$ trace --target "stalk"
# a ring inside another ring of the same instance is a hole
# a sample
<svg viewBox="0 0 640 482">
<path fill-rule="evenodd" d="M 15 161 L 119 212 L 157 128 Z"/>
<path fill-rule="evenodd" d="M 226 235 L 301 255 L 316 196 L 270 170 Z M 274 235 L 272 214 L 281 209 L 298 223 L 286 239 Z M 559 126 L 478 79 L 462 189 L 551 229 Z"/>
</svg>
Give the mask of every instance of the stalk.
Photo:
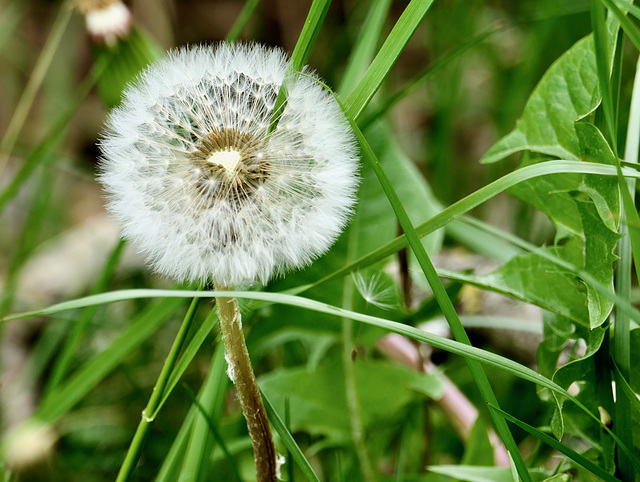
<svg viewBox="0 0 640 482">
<path fill-rule="evenodd" d="M 142 417 L 135 433 L 117 477 L 116 482 L 125 482 L 130 478 L 137 464 L 147 437 L 161 404 L 169 379 L 184 345 L 189 331 L 195 316 L 199 299 L 197 297 L 192 300 L 191 304 L 167 357 L 147 405 L 142 413 Z"/>
<path fill-rule="evenodd" d="M 277 471 L 276 452 L 268 419 L 253 370 L 242 331 L 241 317 L 236 298 L 217 298 L 217 303 L 220 327 L 226 352 L 226 357 L 229 368 L 229 376 L 235 385 L 253 445 L 257 476 L 257 482 L 274 482 L 278 480 Z"/>
</svg>

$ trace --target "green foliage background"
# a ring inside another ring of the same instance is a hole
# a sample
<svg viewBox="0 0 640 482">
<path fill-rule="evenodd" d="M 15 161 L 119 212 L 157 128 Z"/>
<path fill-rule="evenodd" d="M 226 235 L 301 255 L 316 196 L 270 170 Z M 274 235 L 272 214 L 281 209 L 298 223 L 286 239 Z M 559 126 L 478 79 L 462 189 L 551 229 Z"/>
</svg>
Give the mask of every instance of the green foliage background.
<svg viewBox="0 0 640 482">
<path fill-rule="evenodd" d="M 90 42 L 80 16 L 69 4 L 14 0 L 0 6 L 0 243 L 3 437 L 0 473 L 5 480 L 255 480 L 251 444 L 229 381 L 210 300 L 217 292 L 170 285 L 141 266 L 104 217 L 99 186 L 95 183 L 96 143 L 105 114 L 134 74 L 169 48 L 183 43 L 242 39 L 280 45 L 291 52 L 296 70 L 309 63 L 334 90 L 361 143 L 362 168 L 358 207 L 349 226 L 332 250 L 308 268 L 236 296 L 241 299 L 247 342 L 281 453 L 286 454 L 283 480 L 377 481 L 506 480 L 637 480 L 640 469 L 638 335 L 637 282 L 632 262 L 640 253 L 640 219 L 633 203 L 640 131 L 640 87 L 635 82 L 639 42 L 638 7 L 623 0 L 522 1 L 352 0 L 132 3 L 134 22 L 131 34 L 111 47 Z M 511 299 L 540 307 L 531 318 L 512 308 Z M 390 332 L 414 341 L 390 350 Z M 440 335 L 418 329 L 427 321 L 432 330 L 447 326 Z M 471 417 L 464 429 L 455 420 L 464 415 Z M 421 363 L 401 362 L 414 355 Z"/>
</svg>

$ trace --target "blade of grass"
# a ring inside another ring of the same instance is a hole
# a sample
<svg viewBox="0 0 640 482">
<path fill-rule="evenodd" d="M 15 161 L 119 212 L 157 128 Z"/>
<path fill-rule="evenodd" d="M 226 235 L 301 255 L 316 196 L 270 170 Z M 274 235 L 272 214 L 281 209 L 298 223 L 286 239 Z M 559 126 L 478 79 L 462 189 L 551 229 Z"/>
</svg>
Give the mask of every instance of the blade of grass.
<svg viewBox="0 0 640 482">
<path fill-rule="evenodd" d="M 233 42 L 237 41 L 247 24 L 259 3 L 259 0 L 247 0 L 244 5 L 240 13 L 234 23 L 231 27 L 226 37 L 227 41 Z"/>
<path fill-rule="evenodd" d="M 161 409 L 173 390 L 177 385 L 181 378 L 200 348 L 207 338 L 212 332 L 218 321 L 217 310 L 211 310 L 209 314 L 193 336 L 188 345 L 183 352 L 172 371 L 163 396 L 157 407 L 156 413 Z"/>
<path fill-rule="evenodd" d="M 286 102 L 287 90 L 286 85 L 288 77 L 294 72 L 302 70 L 306 64 L 311 51 L 331 3 L 331 0 L 314 0 L 311 6 L 306 20 L 295 47 L 291 57 L 287 74 L 280 88 L 273 110 L 271 121 L 268 132 L 270 133 L 274 131 L 278 123 Z"/>
<path fill-rule="evenodd" d="M 55 148 L 62 138 L 71 118 L 89 93 L 96 83 L 99 77 L 107 66 L 107 62 L 96 62 L 89 73 L 75 91 L 75 95 L 72 101 L 56 120 L 43 139 L 34 150 L 30 153 L 13 178 L 5 188 L 0 193 L 0 213 L 6 205 L 19 191 L 22 186 L 34 171 L 47 157 Z"/>
<path fill-rule="evenodd" d="M 592 23 L 594 27 L 594 39 L 599 82 L 602 93 L 602 104 L 609 133 L 611 146 L 616 153 L 617 136 L 615 120 L 616 105 L 611 95 L 612 87 L 609 78 L 607 47 L 608 40 L 606 32 L 605 5 L 610 8 L 617 20 L 626 25 L 625 33 L 633 40 L 633 35 L 638 36 L 638 31 L 624 14 L 612 2 L 603 1 L 591 3 Z M 629 187 L 622 174 L 621 165 L 617 163 L 617 177 L 623 203 L 621 216 L 625 225 L 621 228 L 629 234 L 620 243 L 619 254 L 621 258 L 616 275 L 618 295 L 626 300 L 630 300 L 631 270 L 632 258 L 638 261 L 640 254 L 640 219 L 633 199 L 629 191 Z M 626 445 L 633 446 L 631 407 L 626 395 L 620 387 L 617 395 L 614 411 L 614 431 Z M 629 338 L 630 322 L 629 317 L 624 311 L 617 314 L 614 327 L 614 358 L 619 359 L 623 370 L 630 368 Z M 634 466 L 623 451 L 617 451 L 618 470 L 624 479 L 632 480 L 634 476 Z M 626 162 L 637 160 L 637 146 L 635 153 L 628 153 L 633 157 Z M 627 137 L 639 135 L 637 130 L 627 132 Z M 632 105 L 631 115 L 638 115 L 632 111 L 639 107 Z M 640 274 L 640 268 L 636 264 L 636 274 Z"/>
<path fill-rule="evenodd" d="M 450 299 L 417 233 L 379 161 L 352 117 L 346 115 L 359 141 L 362 155 L 371 165 L 387 197 L 404 232 L 408 242 L 421 267 L 447 321 L 454 337 L 459 342 L 471 346 L 471 343 Z M 526 481 L 532 480 L 522 457 L 504 418 L 492 415 L 493 422 L 498 435 L 513 458 L 519 474 L 522 479 Z M 478 362 L 466 359 L 467 365 L 484 401 L 495 406 L 500 406 L 484 370 Z"/>
<path fill-rule="evenodd" d="M 509 359 L 435 335 L 425 332 L 413 327 L 372 316 L 350 311 L 311 299 L 289 294 L 252 291 L 219 291 L 171 290 L 149 289 L 132 289 L 107 292 L 97 295 L 93 295 L 52 305 L 40 310 L 13 315 L 11 319 L 22 319 L 37 316 L 44 316 L 90 306 L 128 300 L 156 298 L 165 298 L 169 299 L 230 297 L 264 301 L 292 306 L 339 317 L 345 317 L 385 329 L 392 332 L 407 336 L 459 355 L 468 356 L 495 366 L 502 366 L 510 372 L 552 390 L 558 390 L 563 397 L 568 393 L 553 382 L 536 372 Z"/>
<path fill-rule="evenodd" d="M 360 29 L 356 42 L 349 56 L 347 64 L 338 87 L 336 90 L 340 95 L 345 95 L 355 87 L 358 78 L 362 73 L 373 57 L 391 3 L 391 0 L 375 0 L 371 4 L 368 14 Z"/>
<path fill-rule="evenodd" d="M 261 389 L 260 393 L 263 399 L 269 420 L 279 435 L 286 448 L 292 456 L 307 479 L 312 482 L 319 482 L 318 478 L 296 442 L 270 401 Z"/>
<path fill-rule="evenodd" d="M 213 446 L 211 434 L 223 451 L 236 481 L 242 482 L 236 462 L 226 446 L 218 428 L 222 414 L 229 380 L 226 373 L 226 362 L 224 358 L 224 347 L 222 343 L 218 343 L 215 350 L 209 372 L 201 390 L 197 398 L 187 385 L 183 385 L 198 413 L 192 425 L 190 438 L 184 461 L 181 468 L 180 480 L 204 481 L 210 479 L 209 464 L 210 456 Z"/>
<path fill-rule="evenodd" d="M 371 100 L 388 74 L 433 3 L 433 0 L 412 0 L 403 13 L 389 35 L 367 71 L 353 91 L 352 91 L 344 102 L 346 115 L 356 120 Z"/>
<path fill-rule="evenodd" d="M 43 402 L 34 415 L 37 419 L 47 422 L 53 422 L 79 402 L 127 356 L 158 330 L 161 325 L 183 304 L 182 300 L 167 299 L 151 306 L 132 321 L 131 325 L 106 349 L 73 374 L 71 378 L 58 388 Z"/>
<path fill-rule="evenodd" d="M 415 91 L 425 82 L 448 65 L 459 58 L 486 39 L 503 28 L 499 27 L 476 36 L 467 42 L 444 55 L 438 59 L 411 80 L 395 94 L 381 102 L 369 112 L 365 112 L 358 124 L 363 131 L 375 121 L 381 117 L 400 101 Z"/>
<path fill-rule="evenodd" d="M 43 81 L 55 54 L 59 46 L 63 35 L 73 12 L 65 3 L 62 3 L 44 47 L 31 74 L 10 121 L 4 136 L 0 142 L 0 177 L 1 177 L 7 162 L 12 152 L 19 135 L 23 127 L 36 95 Z"/>
<path fill-rule="evenodd" d="M 552 437 L 537 429 L 521 421 L 493 405 L 489 404 L 488 406 L 491 410 L 499 413 L 505 418 L 527 432 L 556 450 L 564 454 L 572 460 L 585 468 L 595 475 L 599 476 L 602 480 L 612 482 L 620 482 L 620 480 L 602 468 L 575 451 L 559 442 Z"/>
<path fill-rule="evenodd" d="M 586 414 L 600 425 L 604 430 L 609 431 L 601 422 L 598 414 L 593 414 L 579 401 L 556 383 L 531 369 L 508 358 L 471 346 L 426 332 L 410 326 L 381 318 L 356 312 L 352 312 L 338 307 L 310 299 L 288 294 L 251 291 L 216 291 L 135 289 L 109 292 L 52 305 L 42 310 L 14 315 L 14 319 L 45 315 L 78 308 L 119 301 L 148 298 L 207 298 L 230 297 L 264 301 L 292 306 L 342 318 L 348 318 L 357 321 L 414 339 L 432 346 L 500 369 L 515 376 L 549 389 L 573 402 Z M 636 464 L 640 470 L 640 460 Z M 620 440 L 612 434 L 615 440 Z"/>
<path fill-rule="evenodd" d="M 561 173 L 573 173 L 596 174 L 611 176 L 617 176 L 617 172 L 614 166 L 576 161 L 562 161 L 549 161 L 524 167 L 512 172 L 485 186 L 448 207 L 430 219 L 415 227 L 416 233 L 422 237 L 438 229 L 509 188 L 527 180 L 546 175 Z M 402 235 L 392 241 L 344 266 L 314 283 L 303 288 L 308 289 L 338 278 L 371 265 L 408 246 L 406 235 Z M 631 178 L 640 178 L 640 174 L 630 169 L 625 169 L 622 174 Z"/>
<path fill-rule="evenodd" d="M 68 372 L 72 361 L 80 344 L 81 338 L 97 311 L 97 307 L 91 307 L 83 312 L 73 326 L 58 357 L 53 365 L 52 371 L 46 382 L 43 394 L 44 404 L 54 390 L 62 381 Z M 105 291 L 115 271 L 122 253 L 125 243 L 123 240 L 119 240 L 110 255 L 105 264 L 96 284 L 92 290 L 92 294 L 97 294 Z"/>
<path fill-rule="evenodd" d="M 153 390 L 146 407 L 142 412 L 142 416 L 117 477 L 115 482 L 123 482 L 129 480 L 137 464 L 152 424 L 157 416 L 158 405 L 162 399 L 171 373 L 174 368 L 179 355 L 185 343 L 196 313 L 199 299 L 194 297 L 173 343 Z"/>
<path fill-rule="evenodd" d="M 630 337 L 630 316 L 623 310 L 616 312 L 613 327 L 613 357 L 616 365 L 620 368 L 620 372 L 614 371 L 614 378 L 616 382 L 616 402 L 614 408 L 614 430 L 625 444 L 633 444 L 633 423 L 631 411 L 631 401 L 637 401 L 635 396 L 629 399 L 629 394 L 623 390 L 624 384 L 629 377 L 631 368 Z M 630 193 L 635 193 L 635 179 L 629 179 L 625 182 L 620 182 L 621 177 L 620 173 L 618 177 L 623 199 L 623 206 L 621 210 L 620 232 L 623 236 L 618 243 L 618 253 L 619 259 L 616 272 L 616 287 L 618 295 L 624 299 L 630 301 L 632 279 L 631 275 L 633 260 L 636 259 L 636 276 L 640 270 L 637 262 L 640 258 L 640 235 L 638 228 L 640 220 Z M 637 164 L 638 160 L 640 123 L 640 59 L 637 64 L 628 123 L 625 153 L 626 163 Z M 632 474 L 633 468 L 626 457 L 618 457 L 618 463 L 621 473 L 627 476 Z"/>
<path fill-rule="evenodd" d="M 640 49 L 640 32 L 636 26 L 612 0 L 600 0 L 601 3 L 614 15 L 624 31 L 636 47 L 638 49 Z M 631 12 L 637 14 L 639 8 L 630 4 L 626 4 L 625 7 L 631 9 Z"/>
</svg>

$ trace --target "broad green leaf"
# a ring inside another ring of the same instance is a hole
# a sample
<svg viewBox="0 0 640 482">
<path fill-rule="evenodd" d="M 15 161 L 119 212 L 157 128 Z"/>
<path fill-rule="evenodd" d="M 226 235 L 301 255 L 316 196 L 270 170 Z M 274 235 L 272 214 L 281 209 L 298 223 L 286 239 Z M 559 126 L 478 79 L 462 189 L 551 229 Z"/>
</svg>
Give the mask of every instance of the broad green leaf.
<svg viewBox="0 0 640 482">
<path fill-rule="evenodd" d="M 566 52 L 550 67 L 532 93 L 514 130 L 495 144 L 482 158 L 482 162 L 487 163 L 497 162 L 512 154 L 524 150 L 528 150 L 563 159 L 580 159 L 581 148 L 575 128 L 575 122 L 592 112 L 600 104 L 600 97 L 593 38 L 591 34 L 578 42 Z"/>
<path fill-rule="evenodd" d="M 341 364 L 337 362 L 331 362 L 312 371 L 299 367 L 275 371 L 260 377 L 260 385 L 275 407 L 284 407 L 285 398 L 289 399 L 291 410 L 291 431 L 303 430 L 313 435 L 324 435 L 323 445 L 343 444 L 350 436 L 350 425 L 344 383 L 344 377 Z M 358 359 L 355 363 L 356 388 L 360 399 L 363 423 L 366 427 L 387 419 L 395 414 L 412 401 L 427 395 L 435 399 L 442 393 L 442 386 L 437 376 L 421 374 L 397 365 Z"/>
<path fill-rule="evenodd" d="M 470 482 L 513 482 L 514 480 L 510 467 L 490 467 L 459 465 L 442 465 L 438 466 L 429 466 L 428 470 L 433 473 L 448 476 L 455 480 Z M 544 480 L 545 476 L 535 471 L 530 471 L 533 481 L 540 481 Z"/>
</svg>

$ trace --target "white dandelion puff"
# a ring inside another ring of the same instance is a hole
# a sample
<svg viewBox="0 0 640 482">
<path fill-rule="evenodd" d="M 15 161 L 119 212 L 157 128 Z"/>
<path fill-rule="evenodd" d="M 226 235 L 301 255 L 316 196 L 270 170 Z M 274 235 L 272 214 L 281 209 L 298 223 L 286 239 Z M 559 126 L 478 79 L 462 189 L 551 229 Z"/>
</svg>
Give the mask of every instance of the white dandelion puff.
<svg viewBox="0 0 640 482">
<path fill-rule="evenodd" d="M 101 145 L 103 155 L 100 178 L 108 194 L 108 209 L 122 222 L 124 236 L 133 241 L 156 271 L 182 281 L 209 280 L 220 286 L 240 286 L 265 281 L 292 268 L 304 266 L 328 250 L 344 227 L 354 204 L 357 185 L 357 156 L 353 133 L 336 101 L 312 78 L 297 74 L 287 81 L 287 100 L 275 131 L 268 133 L 276 99 L 289 64 L 283 51 L 260 46 L 224 43 L 216 46 L 179 49 L 147 69 L 125 93 L 121 105 L 111 113 Z"/>
</svg>

